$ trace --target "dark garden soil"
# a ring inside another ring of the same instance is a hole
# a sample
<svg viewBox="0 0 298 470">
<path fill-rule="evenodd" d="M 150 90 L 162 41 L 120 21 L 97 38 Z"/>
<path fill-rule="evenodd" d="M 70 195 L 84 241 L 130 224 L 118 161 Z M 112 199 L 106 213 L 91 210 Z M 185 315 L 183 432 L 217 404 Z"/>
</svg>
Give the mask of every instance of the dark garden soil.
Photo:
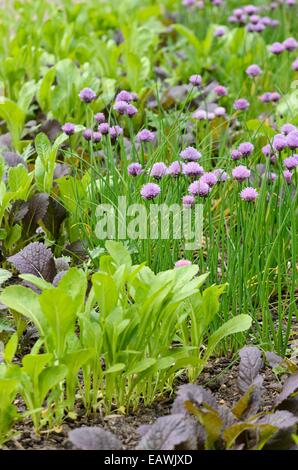
<svg viewBox="0 0 298 470">
<path fill-rule="evenodd" d="M 67 419 L 61 427 L 50 432 L 42 432 L 39 436 L 35 435 L 29 419 L 22 422 L 18 428 L 19 434 L 5 445 L 4 450 L 48 450 L 69 449 L 73 448 L 67 438 L 68 432 L 72 429 L 82 426 L 102 426 L 106 429 L 114 433 L 123 443 L 125 449 L 134 449 L 139 439 L 138 428 L 140 425 L 153 423 L 157 417 L 171 413 L 170 409 L 173 397 L 169 397 L 160 401 L 149 407 L 141 408 L 138 412 L 124 416 L 120 414 L 112 414 L 107 416 L 85 417 L 83 409 L 77 411 L 77 417 L 75 421 Z M 219 404 L 224 404 L 231 405 L 239 399 L 240 395 L 237 386 L 237 381 L 238 363 L 231 363 L 230 359 L 222 358 L 210 361 L 199 378 L 198 383 L 210 389 L 216 397 Z M 281 389 L 283 376 L 279 381 L 270 368 L 266 367 L 261 371 L 264 378 L 263 411 L 268 411 L 272 408 L 275 397 Z"/>
</svg>

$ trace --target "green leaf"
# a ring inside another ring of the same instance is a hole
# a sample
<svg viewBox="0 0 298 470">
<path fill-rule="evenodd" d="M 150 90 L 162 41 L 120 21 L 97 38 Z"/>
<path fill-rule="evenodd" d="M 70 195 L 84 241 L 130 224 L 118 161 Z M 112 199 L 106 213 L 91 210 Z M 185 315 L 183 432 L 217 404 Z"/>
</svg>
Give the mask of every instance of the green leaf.
<svg viewBox="0 0 298 470">
<path fill-rule="evenodd" d="M 11 278 L 12 274 L 12 273 L 7 270 L 0 268 L 0 286 L 9 279 Z"/>
<path fill-rule="evenodd" d="M 108 368 L 104 373 L 107 374 L 117 373 L 122 371 L 125 369 L 126 365 L 123 363 L 118 363 Z"/>
<path fill-rule="evenodd" d="M 44 369 L 47 364 L 53 359 L 53 354 L 49 353 L 43 354 L 29 354 L 23 357 L 22 361 L 23 369 L 27 373 L 31 380 L 33 385 L 37 385 L 39 376 Z"/>
<path fill-rule="evenodd" d="M 157 363 L 157 360 L 153 358 L 147 358 L 143 360 L 137 365 L 137 366 L 132 369 L 128 370 L 126 373 L 126 375 L 131 375 L 138 374 L 142 373 L 147 370 L 153 366 Z"/>
<path fill-rule="evenodd" d="M 198 53 L 202 53 L 202 48 L 200 42 L 193 32 L 188 28 L 184 26 L 181 24 L 175 24 L 171 27 L 176 31 L 187 39 L 188 43 L 192 45 L 196 50 Z"/>
<path fill-rule="evenodd" d="M 77 312 L 84 309 L 84 305 L 87 287 L 87 280 L 86 273 L 81 269 L 76 268 L 72 266 L 65 274 L 59 283 L 59 287 L 60 291 L 65 291 L 73 300 L 77 306 Z"/>
<path fill-rule="evenodd" d="M 30 289 L 23 286 L 9 286 L 1 293 L 0 297 L 0 301 L 12 310 L 22 314 L 31 321 L 32 321 L 37 328 L 41 336 L 45 336 L 46 324 L 45 320 L 40 307 L 38 294 L 37 294 Z"/>
<path fill-rule="evenodd" d="M 26 81 L 20 90 L 19 94 L 19 98 L 17 103 L 19 107 L 23 112 L 26 116 L 28 114 L 29 108 L 34 96 L 37 89 L 37 84 L 32 80 L 30 81 Z"/>
<path fill-rule="evenodd" d="M 118 300 L 118 291 L 116 283 L 112 276 L 106 273 L 102 272 L 97 272 L 92 277 L 92 282 L 95 296 L 99 306 L 101 313 L 106 317 L 116 307 Z"/>
<path fill-rule="evenodd" d="M 11 249 L 16 242 L 21 239 L 22 233 L 22 229 L 21 225 L 17 224 L 16 224 L 14 225 L 13 225 L 7 235 L 7 237 L 5 241 L 5 246 L 7 250 L 11 250 Z"/>
<path fill-rule="evenodd" d="M 52 284 L 44 280 L 43 278 L 35 276 L 36 275 L 30 274 L 20 274 L 19 277 L 20 278 L 32 284 L 42 290 L 51 288 L 52 289 L 54 288 Z"/>
<path fill-rule="evenodd" d="M 4 359 L 6 363 L 10 364 L 15 355 L 18 345 L 18 337 L 17 333 L 14 333 L 10 338 L 5 347 L 4 352 Z"/>
<path fill-rule="evenodd" d="M 54 81 L 56 73 L 56 67 L 54 66 L 49 69 L 44 76 L 39 85 L 39 88 L 37 92 L 37 100 L 41 108 L 44 112 L 46 112 L 50 111 L 51 107 L 51 87 Z"/>
<path fill-rule="evenodd" d="M 65 351 L 67 335 L 73 332 L 77 315 L 77 303 L 65 292 L 59 286 L 58 288 L 45 290 L 40 294 L 39 299 L 40 306 L 48 324 L 50 329 L 51 330 L 46 333 L 52 337 L 54 347 L 58 357 L 61 358 Z"/>
<path fill-rule="evenodd" d="M 212 353 L 217 345 L 224 337 L 241 332 L 248 330 L 251 326 L 252 320 L 250 316 L 245 314 L 240 314 L 229 320 L 214 332 L 209 338 L 208 344 L 205 356 L 209 358 Z"/>
<path fill-rule="evenodd" d="M 68 370 L 65 365 L 56 366 L 50 367 L 42 371 L 39 377 L 39 382 L 40 396 L 41 404 L 45 398 L 49 391 L 63 380 L 64 380 L 67 374 Z"/>
<path fill-rule="evenodd" d="M 19 150 L 19 147 L 25 122 L 26 115 L 18 105 L 12 101 L 4 97 L 0 97 L 0 117 L 6 121 L 7 127 L 12 137 L 13 144 L 16 149 Z"/>
<path fill-rule="evenodd" d="M 105 246 L 108 252 L 111 256 L 116 265 L 119 266 L 123 265 L 130 266 L 132 265 L 131 257 L 128 251 L 123 245 L 122 243 L 111 240 L 107 240 L 109 241 L 106 241 Z"/>
<path fill-rule="evenodd" d="M 33 177 L 33 175 L 28 174 L 26 168 L 22 165 L 20 163 L 17 167 L 13 167 L 9 168 L 8 173 L 8 184 L 11 192 L 13 192 L 13 200 L 19 199 L 26 200 L 28 196 L 31 184 Z"/>
</svg>

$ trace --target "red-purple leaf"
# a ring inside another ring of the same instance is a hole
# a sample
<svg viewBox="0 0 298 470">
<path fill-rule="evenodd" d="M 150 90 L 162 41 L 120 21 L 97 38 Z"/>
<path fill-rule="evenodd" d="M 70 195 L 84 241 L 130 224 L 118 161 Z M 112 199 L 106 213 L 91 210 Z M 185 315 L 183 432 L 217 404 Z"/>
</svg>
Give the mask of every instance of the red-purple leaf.
<svg viewBox="0 0 298 470">
<path fill-rule="evenodd" d="M 56 269 L 53 255 L 50 249 L 46 248 L 43 244 L 38 242 L 35 242 L 28 245 L 18 253 L 8 258 L 8 261 L 12 263 L 18 271 L 22 274 L 33 274 L 46 280 L 52 282 L 56 274 Z"/>
</svg>

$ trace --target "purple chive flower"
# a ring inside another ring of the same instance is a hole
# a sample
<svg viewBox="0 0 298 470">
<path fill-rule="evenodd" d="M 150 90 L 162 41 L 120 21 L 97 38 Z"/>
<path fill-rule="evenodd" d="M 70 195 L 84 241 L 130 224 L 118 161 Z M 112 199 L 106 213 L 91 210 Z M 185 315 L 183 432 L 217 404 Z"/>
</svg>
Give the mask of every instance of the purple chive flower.
<svg viewBox="0 0 298 470">
<path fill-rule="evenodd" d="M 195 200 L 194 196 L 190 195 L 185 195 L 187 196 L 183 196 L 182 200 L 182 204 L 185 206 L 190 207 L 188 206 L 193 206 L 195 204 Z"/>
<path fill-rule="evenodd" d="M 242 165 L 239 165 L 239 166 L 233 169 L 232 174 L 233 178 L 240 182 L 244 181 L 244 180 L 249 178 L 251 174 L 251 171 L 246 167 Z"/>
<path fill-rule="evenodd" d="M 196 1 L 197 0 L 183 0 L 182 2 L 183 6 L 190 7 L 195 5 Z"/>
<path fill-rule="evenodd" d="M 293 125 L 289 123 L 284 124 L 281 128 L 281 130 L 284 135 L 288 135 L 291 132 L 297 130 L 296 126 Z"/>
<path fill-rule="evenodd" d="M 286 140 L 287 144 L 290 149 L 294 149 L 298 148 L 298 132 L 297 130 L 293 130 L 295 131 L 292 131 L 287 135 Z"/>
<path fill-rule="evenodd" d="M 291 171 L 287 170 L 286 169 L 283 173 L 283 175 L 287 183 L 287 184 L 291 184 L 292 179 L 292 175 Z"/>
<path fill-rule="evenodd" d="M 287 141 L 286 137 L 282 134 L 278 134 L 274 136 L 272 145 L 275 150 L 279 152 L 283 150 L 283 149 L 287 147 Z"/>
<path fill-rule="evenodd" d="M 271 102 L 271 92 L 265 92 L 264 94 L 259 97 L 260 101 L 261 101 L 265 103 Z"/>
<path fill-rule="evenodd" d="M 153 142 L 155 139 L 155 134 L 152 132 L 146 129 L 142 129 L 136 136 L 137 143 L 138 142 Z"/>
<path fill-rule="evenodd" d="M 138 109 L 134 106 L 130 104 L 128 104 L 126 112 L 129 117 L 132 117 L 136 115 L 138 111 Z"/>
<path fill-rule="evenodd" d="M 189 79 L 189 83 L 194 86 L 200 87 L 202 83 L 202 77 L 200 75 L 196 74 L 197 75 L 192 75 Z"/>
<path fill-rule="evenodd" d="M 254 64 L 251 64 L 246 70 L 246 74 L 251 78 L 253 78 L 261 74 L 262 72 L 262 71 L 258 65 Z"/>
<path fill-rule="evenodd" d="M 167 174 L 171 176 L 176 177 L 181 173 L 181 163 L 178 161 L 173 161 L 175 162 L 171 163 L 167 170 Z"/>
<path fill-rule="evenodd" d="M 240 8 L 235 9 L 233 11 L 233 15 L 237 18 L 241 18 L 241 17 L 243 14 L 244 10 Z"/>
<path fill-rule="evenodd" d="M 279 42 L 274 42 L 269 48 L 270 52 L 276 55 L 278 55 L 282 53 L 285 49 L 284 45 L 283 44 Z"/>
<path fill-rule="evenodd" d="M 143 198 L 144 199 L 149 200 L 153 199 L 159 195 L 161 190 L 160 191 L 160 187 L 157 184 L 153 183 L 146 183 L 141 189 L 140 193 Z"/>
<path fill-rule="evenodd" d="M 220 169 L 215 169 L 214 172 L 213 172 L 216 177 L 218 182 L 224 182 L 228 179 L 228 175 L 227 174 L 224 170 L 219 168 Z"/>
<path fill-rule="evenodd" d="M 140 163 L 133 163 L 129 165 L 127 169 L 129 175 L 132 176 L 138 176 L 143 173 L 142 166 Z"/>
<path fill-rule="evenodd" d="M 225 32 L 225 31 L 224 27 L 219 27 L 215 30 L 214 35 L 216 37 L 220 37 L 224 36 Z"/>
<path fill-rule="evenodd" d="M 94 143 L 98 143 L 100 142 L 102 138 L 102 134 L 99 132 L 94 132 L 93 135 L 93 141 Z"/>
<path fill-rule="evenodd" d="M 123 134 L 123 130 L 120 126 L 116 125 L 109 128 L 110 139 L 111 138 L 113 140 L 122 135 Z"/>
<path fill-rule="evenodd" d="M 84 139 L 88 141 L 91 141 L 93 136 L 93 132 L 92 129 L 87 128 L 87 129 L 84 130 L 83 135 Z"/>
<path fill-rule="evenodd" d="M 255 14 L 253 14 L 250 18 L 250 22 L 253 24 L 257 24 L 260 20 L 260 16 Z"/>
<path fill-rule="evenodd" d="M 276 2 L 271 2 L 269 6 L 271 10 L 276 10 L 278 7 L 278 3 Z"/>
<path fill-rule="evenodd" d="M 258 7 L 249 4 L 249 5 L 244 6 L 243 8 L 244 12 L 248 14 L 249 15 L 253 15 L 257 13 L 258 13 L 259 10 Z"/>
<path fill-rule="evenodd" d="M 118 113 L 122 115 L 127 114 L 128 103 L 125 101 L 117 100 L 113 106 L 113 109 L 118 112 Z"/>
<path fill-rule="evenodd" d="M 180 152 L 180 156 L 183 160 L 190 161 L 196 161 L 200 159 L 201 157 L 201 153 L 194 148 L 195 147 L 187 147 L 187 148 Z"/>
<path fill-rule="evenodd" d="M 104 135 L 108 134 L 109 132 L 109 128 L 110 130 L 109 124 L 105 122 L 104 122 L 100 124 L 99 124 L 98 128 L 98 132 L 99 132 Z"/>
<path fill-rule="evenodd" d="M 65 134 L 69 136 L 73 134 L 74 134 L 75 130 L 75 125 L 71 123 L 67 123 L 69 122 L 65 123 L 62 127 L 62 130 Z"/>
<path fill-rule="evenodd" d="M 117 95 L 115 101 L 124 101 L 128 103 L 131 103 L 129 102 L 133 101 L 133 95 L 129 92 L 125 90 L 121 90 Z"/>
<path fill-rule="evenodd" d="M 261 23 L 266 26 L 271 26 L 272 22 L 271 18 L 270 18 L 266 16 L 261 18 L 260 19 Z"/>
<path fill-rule="evenodd" d="M 104 113 L 100 112 L 101 113 L 96 113 L 94 117 L 95 117 L 96 122 L 100 124 L 101 123 L 105 122 L 105 117 Z"/>
<path fill-rule="evenodd" d="M 201 181 L 196 181 L 189 185 L 188 192 L 194 196 L 198 195 L 199 196 L 204 197 L 208 195 L 211 190 L 210 186 L 208 184 Z"/>
<path fill-rule="evenodd" d="M 201 183 L 206 183 L 209 187 L 213 187 L 217 182 L 217 176 L 212 172 L 206 172 L 208 173 L 204 173 L 200 180 Z"/>
<path fill-rule="evenodd" d="M 199 120 L 206 120 L 207 118 L 207 114 L 205 110 L 201 109 L 197 109 L 192 115 L 193 118 Z"/>
<path fill-rule="evenodd" d="M 271 27 L 275 27 L 279 26 L 280 22 L 279 20 L 273 19 L 272 19 L 271 23 Z"/>
<path fill-rule="evenodd" d="M 296 40 L 294 38 L 290 37 L 283 41 L 283 45 L 285 49 L 291 52 L 292 51 L 296 50 L 298 46 L 298 44 Z"/>
<path fill-rule="evenodd" d="M 254 32 L 260 33 L 264 31 L 265 29 L 265 25 L 261 22 L 256 23 L 258 24 L 252 24 L 251 27 L 251 31 Z"/>
<path fill-rule="evenodd" d="M 192 161 L 186 164 L 183 164 L 183 166 L 182 170 L 184 175 L 190 177 L 195 177 L 200 176 L 204 174 L 204 169 L 197 163 Z"/>
<path fill-rule="evenodd" d="M 238 23 L 236 22 L 238 21 L 235 15 L 232 15 L 228 17 L 228 22 L 232 24 Z"/>
<path fill-rule="evenodd" d="M 212 112 L 207 112 L 207 119 L 209 120 L 213 120 L 215 118 L 215 114 Z"/>
<path fill-rule="evenodd" d="M 234 103 L 234 109 L 237 110 L 244 110 L 248 109 L 249 105 L 250 105 L 249 102 L 245 99 L 242 98 L 237 100 Z"/>
<path fill-rule="evenodd" d="M 281 97 L 279 93 L 275 92 L 272 92 L 271 95 L 271 101 L 273 102 L 277 102 L 279 101 Z"/>
<path fill-rule="evenodd" d="M 178 260 L 175 264 L 175 268 L 178 268 L 192 265 L 192 262 L 188 260 L 182 259 L 180 260 Z"/>
<path fill-rule="evenodd" d="M 263 178 L 266 177 L 267 181 L 270 183 L 274 183 L 276 181 L 277 177 L 276 173 L 272 172 L 268 172 L 268 173 L 263 174 Z"/>
<path fill-rule="evenodd" d="M 226 112 L 226 109 L 223 107 L 219 107 L 215 108 L 214 112 L 215 116 L 219 117 L 224 116 L 225 116 Z"/>
<path fill-rule="evenodd" d="M 237 149 L 233 149 L 231 153 L 232 160 L 236 161 L 237 160 L 241 159 L 242 157 L 242 153 Z"/>
<path fill-rule="evenodd" d="M 292 64 L 292 68 L 294 71 L 298 71 L 298 57 Z"/>
<path fill-rule="evenodd" d="M 96 93 L 90 88 L 85 88 L 80 91 L 79 96 L 81 100 L 82 101 L 86 103 L 90 103 L 96 99 Z"/>
<path fill-rule="evenodd" d="M 270 144 L 265 145 L 267 146 L 262 147 L 262 152 L 266 157 L 270 157 L 271 162 L 274 163 L 278 160 L 277 159 L 275 152 Z"/>
<path fill-rule="evenodd" d="M 255 188 L 251 187 L 247 187 L 241 191 L 240 194 L 241 199 L 247 202 L 253 202 L 257 199 L 258 195 L 258 193 Z"/>
<path fill-rule="evenodd" d="M 239 145 L 239 151 L 243 157 L 247 157 L 248 156 L 253 152 L 254 148 L 253 144 L 252 144 L 248 142 L 244 142 Z"/>
<path fill-rule="evenodd" d="M 294 156 L 290 156 L 290 157 L 284 159 L 283 162 L 283 163 L 286 168 L 286 169 L 291 170 L 297 167 L 298 166 L 298 162 L 296 158 Z"/>
<path fill-rule="evenodd" d="M 221 85 L 217 85 L 214 89 L 215 94 L 218 96 L 227 96 L 228 93 L 227 88 Z"/>
<path fill-rule="evenodd" d="M 167 169 L 166 165 L 162 162 L 157 162 L 153 164 L 153 165 L 150 172 L 150 176 L 154 177 L 154 178 L 159 180 L 160 179 L 166 174 L 167 170 Z"/>
</svg>

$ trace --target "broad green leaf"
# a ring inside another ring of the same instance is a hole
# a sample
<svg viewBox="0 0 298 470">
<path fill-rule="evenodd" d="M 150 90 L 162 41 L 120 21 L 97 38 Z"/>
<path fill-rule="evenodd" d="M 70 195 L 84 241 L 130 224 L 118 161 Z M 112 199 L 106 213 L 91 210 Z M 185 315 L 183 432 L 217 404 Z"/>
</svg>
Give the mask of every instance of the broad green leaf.
<svg viewBox="0 0 298 470">
<path fill-rule="evenodd" d="M 65 365 L 58 365 L 60 366 L 55 366 L 47 368 L 40 373 L 39 379 L 40 399 L 42 403 L 50 390 L 57 385 L 63 380 L 64 380 L 67 374 L 68 370 Z"/>
<path fill-rule="evenodd" d="M 26 115 L 18 105 L 9 99 L 4 97 L 0 97 L 0 117 L 6 121 L 7 127 L 12 137 L 14 147 L 18 150 L 25 122 Z"/>
<path fill-rule="evenodd" d="M 81 308 L 83 309 L 86 294 L 87 286 L 87 277 L 85 272 L 81 269 L 76 268 L 72 266 L 65 274 L 62 278 L 59 283 L 59 287 L 60 291 L 64 291 L 76 302 L 77 306 L 77 312 L 79 313 Z"/>
<path fill-rule="evenodd" d="M 0 286 L 9 279 L 11 278 L 12 274 L 10 271 L 0 268 Z"/>
<path fill-rule="evenodd" d="M 131 257 L 128 251 L 123 245 L 122 243 L 111 240 L 107 240 L 105 244 L 106 249 L 113 259 L 117 266 L 125 265 L 127 266 L 131 266 L 132 264 Z"/>
<path fill-rule="evenodd" d="M 44 112 L 46 112 L 50 111 L 51 105 L 51 88 L 55 78 L 56 72 L 56 70 L 55 66 L 49 69 L 44 76 L 39 85 L 39 88 L 37 92 L 37 100 L 41 108 Z"/>
<path fill-rule="evenodd" d="M 195 48 L 197 53 L 203 53 L 202 48 L 200 42 L 193 32 L 193 31 L 186 27 L 181 24 L 173 24 L 173 29 L 177 31 L 180 35 L 184 36 L 191 45 Z"/>
<path fill-rule="evenodd" d="M 23 368 L 30 378 L 34 386 L 38 386 L 38 380 L 41 373 L 53 358 L 53 355 L 50 353 L 46 353 L 44 354 L 29 354 L 23 357 L 22 362 Z"/>
<path fill-rule="evenodd" d="M 211 357 L 210 356 L 219 342 L 226 336 L 234 334 L 248 330 L 251 326 L 252 320 L 250 316 L 245 314 L 240 314 L 229 320 L 214 332 L 209 338 L 207 349 L 205 353 L 206 357 Z"/>
<path fill-rule="evenodd" d="M 19 277 L 20 278 L 32 284 L 42 290 L 51 288 L 52 289 L 54 288 L 52 284 L 44 280 L 43 278 L 35 276 L 36 275 L 30 274 L 20 274 Z"/>
<path fill-rule="evenodd" d="M 124 363 L 118 363 L 110 367 L 104 372 L 106 376 L 108 374 L 116 373 L 120 372 L 124 370 L 126 366 Z"/>
<path fill-rule="evenodd" d="M 65 351 L 67 334 L 73 333 L 78 309 L 77 302 L 59 287 L 57 288 L 44 290 L 39 296 L 39 303 L 50 329 L 51 330 L 46 333 L 51 336 L 53 340 L 53 346 L 55 349 L 58 357 L 61 358 Z"/>
<path fill-rule="evenodd" d="M 126 373 L 126 375 L 131 375 L 138 374 L 142 373 L 147 370 L 153 366 L 157 363 L 157 360 L 153 358 L 148 358 L 143 360 L 137 365 L 137 366 L 132 369 L 128 370 Z"/>
<path fill-rule="evenodd" d="M 97 301 L 100 309 L 100 313 L 106 316 L 116 307 L 118 300 L 119 295 L 118 291 L 117 286 L 112 276 L 106 273 L 102 272 L 96 272 L 92 277 L 92 282 L 95 295 Z"/>
<path fill-rule="evenodd" d="M 32 81 L 26 81 L 20 90 L 19 94 L 19 98 L 17 103 L 19 107 L 23 112 L 26 116 L 28 114 L 29 108 L 34 96 L 37 89 L 37 85 L 34 81 L 30 80 Z"/>
<path fill-rule="evenodd" d="M 1 293 L 0 297 L 0 301 L 9 307 L 10 309 L 20 313 L 33 322 L 42 336 L 45 336 L 46 328 L 46 324 L 39 302 L 39 296 L 34 292 L 30 289 L 23 286 L 9 286 Z"/>
</svg>

